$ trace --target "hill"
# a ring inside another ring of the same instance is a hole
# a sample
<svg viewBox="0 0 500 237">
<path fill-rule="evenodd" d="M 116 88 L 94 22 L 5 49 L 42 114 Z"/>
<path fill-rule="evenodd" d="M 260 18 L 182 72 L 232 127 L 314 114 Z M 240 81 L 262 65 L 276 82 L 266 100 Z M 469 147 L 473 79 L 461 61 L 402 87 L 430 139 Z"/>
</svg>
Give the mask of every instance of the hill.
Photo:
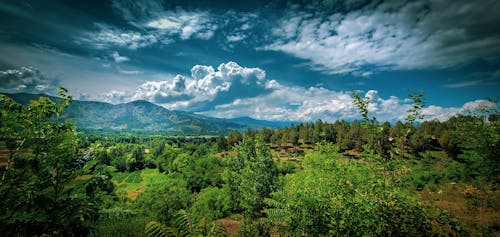
<svg viewBox="0 0 500 237">
<path fill-rule="evenodd" d="M 227 133 L 232 130 L 242 130 L 248 128 L 245 125 L 222 119 L 208 117 L 187 112 L 179 111 L 173 111 L 143 100 L 136 101 L 114 105 L 109 103 L 90 101 L 81 101 L 75 100 L 65 111 L 60 119 L 64 121 L 72 120 L 79 130 L 123 131 L 132 132 L 145 132 L 175 134 L 194 135 L 201 135 Z M 36 100 L 41 96 L 49 97 L 52 101 L 57 101 L 59 98 L 38 94 L 16 93 L 18 94 L 6 94 L 19 103 L 26 104 L 31 100 Z"/>
</svg>

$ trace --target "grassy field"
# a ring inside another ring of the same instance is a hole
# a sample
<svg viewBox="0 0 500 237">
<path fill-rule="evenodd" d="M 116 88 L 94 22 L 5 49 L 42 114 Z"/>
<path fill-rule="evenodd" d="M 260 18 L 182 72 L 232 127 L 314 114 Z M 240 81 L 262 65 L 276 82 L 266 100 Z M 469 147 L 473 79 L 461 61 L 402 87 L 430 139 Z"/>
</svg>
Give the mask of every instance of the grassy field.
<svg viewBox="0 0 500 237">
<path fill-rule="evenodd" d="M 161 182 L 165 174 L 159 173 L 158 169 L 143 169 L 145 170 L 130 172 L 117 172 L 113 174 L 113 183 L 115 184 L 118 193 L 125 193 L 127 198 L 132 200 L 136 198 L 143 193 L 147 186 L 156 184 Z"/>
</svg>

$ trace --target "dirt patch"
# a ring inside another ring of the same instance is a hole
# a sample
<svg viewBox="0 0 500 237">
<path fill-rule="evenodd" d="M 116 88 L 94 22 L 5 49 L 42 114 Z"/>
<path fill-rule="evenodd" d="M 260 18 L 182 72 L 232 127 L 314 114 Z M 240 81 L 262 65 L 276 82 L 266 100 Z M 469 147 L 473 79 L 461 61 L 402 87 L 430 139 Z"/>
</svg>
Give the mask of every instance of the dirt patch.
<svg viewBox="0 0 500 237">
<path fill-rule="evenodd" d="M 349 156 L 360 157 L 362 153 L 358 151 L 354 150 L 349 150 L 345 151 L 345 154 Z"/>
<path fill-rule="evenodd" d="M 139 189 L 133 190 L 127 192 L 127 198 L 131 200 L 134 200 L 144 192 L 146 188 L 146 184 L 143 183 Z"/>
<path fill-rule="evenodd" d="M 235 235 L 238 229 L 241 224 L 241 221 L 231 220 L 233 219 L 223 218 L 225 219 L 220 219 L 216 221 L 219 224 L 225 227 L 227 231 L 228 235 Z"/>
</svg>

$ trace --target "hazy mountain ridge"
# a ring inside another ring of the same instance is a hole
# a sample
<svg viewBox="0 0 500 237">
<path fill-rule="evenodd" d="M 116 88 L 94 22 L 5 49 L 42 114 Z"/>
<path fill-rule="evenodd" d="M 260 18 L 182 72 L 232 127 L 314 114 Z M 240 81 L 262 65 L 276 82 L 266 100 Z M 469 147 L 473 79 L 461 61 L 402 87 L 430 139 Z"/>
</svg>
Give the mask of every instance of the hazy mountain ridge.
<svg viewBox="0 0 500 237">
<path fill-rule="evenodd" d="M 154 132 L 174 134 L 215 134 L 226 133 L 232 130 L 245 130 L 248 126 L 223 119 L 213 118 L 187 112 L 179 111 L 172 111 L 144 100 L 136 101 L 114 105 L 109 103 L 90 101 L 82 101 L 74 100 L 61 116 L 62 121 L 72 120 L 78 129 L 102 130 L 107 131 L 123 131 Z M 36 94 L 19 93 L 15 94 L 5 94 L 19 103 L 26 104 L 32 100 L 36 100 L 41 96 L 49 97 L 52 101 L 58 101 L 57 97 Z"/>
<path fill-rule="evenodd" d="M 275 121 L 261 120 L 255 119 L 248 117 L 236 117 L 238 118 L 227 119 L 230 121 L 239 124 L 251 127 L 251 128 L 258 129 L 263 127 L 274 128 L 281 128 L 289 126 L 292 124 L 298 124 L 301 122 L 281 121 Z"/>
</svg>

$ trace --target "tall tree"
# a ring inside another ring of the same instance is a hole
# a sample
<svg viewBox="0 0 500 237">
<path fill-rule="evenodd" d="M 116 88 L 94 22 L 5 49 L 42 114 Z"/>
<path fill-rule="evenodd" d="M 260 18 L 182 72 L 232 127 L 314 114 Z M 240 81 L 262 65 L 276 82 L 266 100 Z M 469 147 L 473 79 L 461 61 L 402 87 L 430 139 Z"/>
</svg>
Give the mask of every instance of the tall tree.
<svg viewBox="0 0 500 237">
<path fill-rule="evenodd" d="M 244 137 L 242 142 L 235 147 L 236 154 L 228 158 L 223 176 L 225 184 L 231 198 L 231 203 L 233 210 L 243 210 L 245 213 L 246 220 L 251 221 L 256 219 L 261 215 L 261 211 L 264 207 L 264 198 L 269 197 L 270 193 L 274 191 L 276 179 L 278 175 L 278 170 L 271 154 L 270 150 L 263 140 L 259 137 L 254 138 L 248 137 Z"/>
</svg>

